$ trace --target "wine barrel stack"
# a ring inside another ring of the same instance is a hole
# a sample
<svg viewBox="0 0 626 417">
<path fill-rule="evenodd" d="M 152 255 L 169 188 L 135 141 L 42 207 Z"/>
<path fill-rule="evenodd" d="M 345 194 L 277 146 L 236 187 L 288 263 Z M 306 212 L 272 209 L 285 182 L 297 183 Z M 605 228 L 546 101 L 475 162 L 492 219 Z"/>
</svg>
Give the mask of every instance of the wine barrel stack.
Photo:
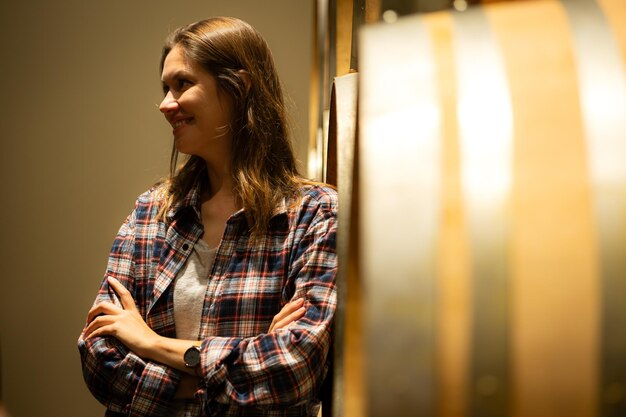
<svg viewBox="0 0 626 417">
<path fill-rule="evenodd" d="M 358 219 L 365 390 L 365 409 L 368 416 L 499 417 L 626 417 L 626 2 L 622 0 L 533 0 L 483 4 L 463 11 L 446 11 L 401 17 L 395 22 L 364 26 L 359 35 L 359 136 Z"/>
</svg>

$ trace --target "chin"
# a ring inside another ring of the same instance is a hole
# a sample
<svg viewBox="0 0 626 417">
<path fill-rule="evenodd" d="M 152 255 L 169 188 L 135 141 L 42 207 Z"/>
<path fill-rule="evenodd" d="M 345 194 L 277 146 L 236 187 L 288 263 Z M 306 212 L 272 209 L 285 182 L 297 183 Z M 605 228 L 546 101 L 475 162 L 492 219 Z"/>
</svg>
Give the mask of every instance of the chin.
<svg viewBox="0 0 626 417">
<path fill-rule="evenodd" d="M 174 145 L 177 151 L 180 153 L 187 155 L 191 155 L 192 153 L 188 146 L 185 146 L 185 144 L 182 140 L 178 139 L 174 139 Z"/>
<path fill-rule="evenodd" d="M 195 151 L 184 146 L 180 146 L 179 144 L 176 144 L 176 149 L 180 155 L 181 154 L 188 156 L 196 156 L 201 157 L 198 152 L 195 152 Z"/>
</svg>

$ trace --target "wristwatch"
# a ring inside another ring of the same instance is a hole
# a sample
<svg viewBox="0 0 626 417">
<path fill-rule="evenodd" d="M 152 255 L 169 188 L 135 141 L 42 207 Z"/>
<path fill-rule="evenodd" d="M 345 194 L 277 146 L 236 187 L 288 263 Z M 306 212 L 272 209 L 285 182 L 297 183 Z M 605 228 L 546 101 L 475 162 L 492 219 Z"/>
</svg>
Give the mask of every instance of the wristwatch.
<svg viewBox="0 0 626 417">
<path fill-rule="evenodd" d="M 183 358 L 186 367 L 191 368 L 196 368 L 200 363 L 200 349 L 197 345 L 193 345 L 185 351 Z"/>
</svg>

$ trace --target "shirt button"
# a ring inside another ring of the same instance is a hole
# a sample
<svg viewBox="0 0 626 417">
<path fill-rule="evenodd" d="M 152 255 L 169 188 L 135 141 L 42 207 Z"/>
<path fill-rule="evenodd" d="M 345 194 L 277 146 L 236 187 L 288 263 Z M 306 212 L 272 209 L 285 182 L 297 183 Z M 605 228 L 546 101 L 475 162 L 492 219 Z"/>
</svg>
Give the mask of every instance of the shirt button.
<svg viewBox="0 0 626 417">
<path fill-rule="evenodd" d="M 186 242 L 182 247 L 185 251 L 189 249 L 189 246 Z"/>
</svg>

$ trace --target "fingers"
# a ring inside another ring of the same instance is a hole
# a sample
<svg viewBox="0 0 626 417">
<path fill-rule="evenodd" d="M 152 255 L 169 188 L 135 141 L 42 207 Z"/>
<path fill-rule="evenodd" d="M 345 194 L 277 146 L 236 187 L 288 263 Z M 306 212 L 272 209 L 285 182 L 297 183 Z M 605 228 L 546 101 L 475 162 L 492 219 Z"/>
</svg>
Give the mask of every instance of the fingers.
<svg viewBox="0 0 626 417">
<path fill-rule="evenodd" d="M 272 330 L 276 330 L 280 329 L 285 328 L 302 317 L 305 313 L 305 308 L 301 307 L 287 316 L 281 320 L 277 321 Z"/>
<path fill-rule="evenodd" d="M 110 315 L 97 316 L 93 321 L 92 320 L 89 324 L 85 329 L 82 336 L 86 339 L 90 337 L 95 337 L 101 335 L 111 334 L 112 326 L 109 326 L 115 323 L 115 317 Z M 107 334 L 107 325 L 109 331 Z"/>
<path fill-rule="evenodd" d="M 283 328 L 302 317 L 305 313 L 304 302 L 304 298 L 300 298 L 287 304 L 283 307 L 279 313 L 275 316 L 269 329 L 269 332 Z"/>
<path fill-rule="evenodd" d="M 137 309 L 133 298 L 129 291 L 116 279 L 108 276 L 107 280 L 120 299 L 124 310 L 133 311 L 137 311 Z M 123 309 L 110 302 L 102 302 L 93 307 L 88 314 L 87 323 L 91 323 L 98 315 L 107 315 L 118 314 Z"/>
<path fill-rule="evenodd" d="M 272 323 L 273 325 L 279 321 L 283 320 L 287 316 L 295 311 L 299 308 L 303 306 L 304 302 L 304 299 L 300 298 L 296 300 L 288 303 L 287 303 L 281 310 L 274 318 Z"/>
<path fill-rule="evenodd" d="M 275 317 L 275 319 L 280 320 L 281 320 L 300 308 L 303 307 L 304 303 L 304 299 L 303 298 L 299 298 L 299 299 L 293 301 L 286 304 L 281 310 Z"/>
<path fill-rule="evenodd" d="M 107 280 L 110 285 L 118 295 L 123 306 L 125 310 L 137 310 L 134 299 L 131 294 L 123 284 L 116 279 L 112 277 L 108 277 Z"/>
<path fill-rule="evenodd" d="M 113 315 L 118 313 L 123 310 L 119 307 L 109 302 L 102 302 L 91 308 L 89 312 L 88 311 L 87 323 L 91 323 L 95 318 L 101 315 Z"/>
</svg>

